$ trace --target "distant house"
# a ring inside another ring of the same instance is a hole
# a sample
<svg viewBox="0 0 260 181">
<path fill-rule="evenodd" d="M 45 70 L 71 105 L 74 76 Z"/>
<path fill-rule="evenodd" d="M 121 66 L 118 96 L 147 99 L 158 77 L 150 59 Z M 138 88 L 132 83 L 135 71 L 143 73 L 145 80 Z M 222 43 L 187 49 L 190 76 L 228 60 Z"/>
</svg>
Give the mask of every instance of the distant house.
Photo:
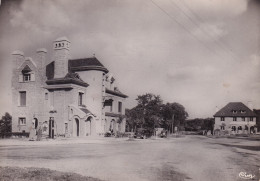
<svg viewBox="0 0 260 181">
<path fill-rule="evenodd" d="M 256 124 L 258 132 L 260 132 L 260 109 L 255 109 L 253 110 L 256 115 L 257 115 L 256 120 Z"/>
<path fill-rule="evenodd" d="M 214 116 L 215 120 L 214 130 L 227 131 L 232 134 L 241 134 L 254 133 L 256 130 L 256 119 L 257 115 L 251 110 L 241 102 L 230 102 L 216 113 Z"/>
</svg>

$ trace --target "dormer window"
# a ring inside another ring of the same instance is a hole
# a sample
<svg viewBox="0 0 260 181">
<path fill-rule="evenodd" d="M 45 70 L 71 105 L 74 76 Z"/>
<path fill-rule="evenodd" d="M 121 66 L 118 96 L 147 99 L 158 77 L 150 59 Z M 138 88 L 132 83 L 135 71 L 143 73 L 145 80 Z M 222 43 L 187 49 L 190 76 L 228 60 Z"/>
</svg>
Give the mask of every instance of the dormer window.
<svg viewBox="0 0 260 181">
<path fill-rule="evenodd" d="M 232 114 L 237 114 L 237 111 L 235 110 L 231 111 L 234 113 Z"/>
<path fill-rule="evenodd" d="M 23 76 L 23 82 L 31 81 L 31 74 L 29 73 L 24 73 Z"/>
<path fill-rule="evenodd" d="M 247 112 L 244 110 L 239 111 L 243 114 L 245 114 Z"/>
<path fill-rule="evenodd" d="M 35 77 L 34 74 L 31 69 L 28 65 L 26 65 L 21 72 L 21 74 L 19 76 L 19 82 L 26 82 L 35 81 Z"/>
</svg>

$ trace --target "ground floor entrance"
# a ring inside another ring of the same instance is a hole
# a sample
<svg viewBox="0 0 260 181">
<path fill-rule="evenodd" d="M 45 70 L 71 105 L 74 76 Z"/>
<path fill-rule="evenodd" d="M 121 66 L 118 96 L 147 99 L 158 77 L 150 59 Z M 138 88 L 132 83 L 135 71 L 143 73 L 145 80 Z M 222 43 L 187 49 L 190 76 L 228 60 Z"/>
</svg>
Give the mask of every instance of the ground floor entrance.
<svg viewBox="0 0 260 181">
<path fill-rule="evenodd" d="M 95 125 L 93 120 L 94 120 L 92 116 L 88 116 L 90 117 L 87 117 L 87 119 L 74 118 L 73 121 L 72 128 L 73 126 L 72 132 L 72 136 L 75 137 L 80 137 L 91 136 L 95 133 L 94 128 L 95 130 Z"/>
</svg>

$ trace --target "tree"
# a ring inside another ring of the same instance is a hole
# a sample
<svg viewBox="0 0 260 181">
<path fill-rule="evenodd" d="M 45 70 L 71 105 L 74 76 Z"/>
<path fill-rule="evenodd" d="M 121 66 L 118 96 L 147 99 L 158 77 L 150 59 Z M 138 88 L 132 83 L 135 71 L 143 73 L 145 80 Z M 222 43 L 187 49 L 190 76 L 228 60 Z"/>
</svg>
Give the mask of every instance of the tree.
<svg viewBox="0 0 260 181">
<path fill-rule="evenodd" d="M 160 111 L 162 103 L 162 101 L 159 95 L 155 95 L 150 93 L 147 93 L 143 95 L 139 95 L 136 99 L 138 103 L 135 107 L 131 109 L 126 111 L 127 121 L 127 125 L 131 126 L 132 130 L 134 131 L 139 127 L 144 128 L 142 127 L 148 128 L 152 128 L 152 129 L 157 125 L 159 124 L 160 116 Z"/>
<path fill-rule="evenodd" d="M 0 133 L 5 133 L 12 132 L 12 117 L 7 111 L 4 116 L 3 115 L 0 121 Z"/>
<path fill-rule="evenodd" d="M 174 128 L 176 126 L 180 127 L 183 126 L 184 128 L 184 120 L 188 117 L 188 113 L 185 110 L 184 106 L 178 103 L 172 103 L 162 104 L 162 101 L 159 95 L 155 95 L 150 93 L 145 93 L 147 94 L 139 95 L 136 99 L 138 103 L 135 107 L 131 109 L 126 111 L 127 123 L 128 127 L 135 131 L 138 127 L 144 128 L 148 128 L 153 129 L 158 127 L 162 127 L 166 129 L 171 130 L 172 133 Z"/>
<path fill-rule="evenodd" d="M 180 104 L 175 102 L 176 103 L 168 103 L 163 105 L 161 111 L 162 116 L 164 121 L 164 125 L 172 134 L 174 131 L 174 127 L 176 127 L 176 125 L 179 129 L 182 126 L 184 126 L 184 122 L 188 116 L 188 114 L 185 110 L 184 106 Z"/>
</svg>

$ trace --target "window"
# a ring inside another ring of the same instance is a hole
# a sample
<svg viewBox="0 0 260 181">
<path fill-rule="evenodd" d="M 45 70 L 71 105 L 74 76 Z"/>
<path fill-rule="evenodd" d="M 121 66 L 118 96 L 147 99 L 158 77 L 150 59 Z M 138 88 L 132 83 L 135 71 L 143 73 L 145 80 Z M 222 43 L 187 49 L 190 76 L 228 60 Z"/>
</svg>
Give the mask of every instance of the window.
<svg viewBox="0 0 260 181">
<path fill-rule="evenodd" d="M 48 93 L 45 93 L 45 100 L 48 100 Z"/>
<path fill-rule="evenodd" d="M 110 112 L 114 111 L 113 110 L 113 102 L 111 102 L 110 108 Z"/>
<path fill-rule="evenodd" d="M 118 102 L 118 112 L 121 113 L 122 111 L 122 102 Z"/>
<path fill-rule="evenodd" d="M 221 117 L 221 121 L 225 121 L 225 117 Z"/>
<path fill-rule="evenodd" d="M 26 106 L 26 91 L 23 91 L 19 92 L 20 96 L 20 106 Z"/>
<path fill-rule="evenodd" d="M 253 117 L 250 117 L 250 121 L 253 121 Z"/>
<path fill-rule="evenodd" d="M 235 117 L 233 117 L 233 121 L 237 121 L 237 118 Z"/>
<path fill-rule="evenodd" d="M 225 130 L 225 126 L 220 126 L 221 130 Z"/>
<path fill-rule="evenodd" d="M 247 112 L 245 110 L 241 110 L 241 113 L 244 114 Z"/>
<path fill-rule="evenodd" d="M 78 102 L 79 106 L 82 106 L 83 104 L 83 97 L 84 93 L 80 92 L 79 93 L 78 98 Z"/>
<path fill-rule="evenodd" d="M 31 74 L 27 73 L 24 73 L 23 76 L 23 81 L 26 82 L 31 80 Z"/>
<path fill-rule="evenodd" d="M 22 117 L 23 118 L 19 118 L 18 123 L 18 125 L 26 125 L 26 118 Z"/>
<path fill-rule="evenodd" d="M 242 121 L 245 121 L 245 117 L 242 117 Z"/>
<path fill-rule="evenodd" d="M 234 113 L 232 114 L 237 114 L 237 111 L 235 110 L 231 111 Z"/>
</svg>

